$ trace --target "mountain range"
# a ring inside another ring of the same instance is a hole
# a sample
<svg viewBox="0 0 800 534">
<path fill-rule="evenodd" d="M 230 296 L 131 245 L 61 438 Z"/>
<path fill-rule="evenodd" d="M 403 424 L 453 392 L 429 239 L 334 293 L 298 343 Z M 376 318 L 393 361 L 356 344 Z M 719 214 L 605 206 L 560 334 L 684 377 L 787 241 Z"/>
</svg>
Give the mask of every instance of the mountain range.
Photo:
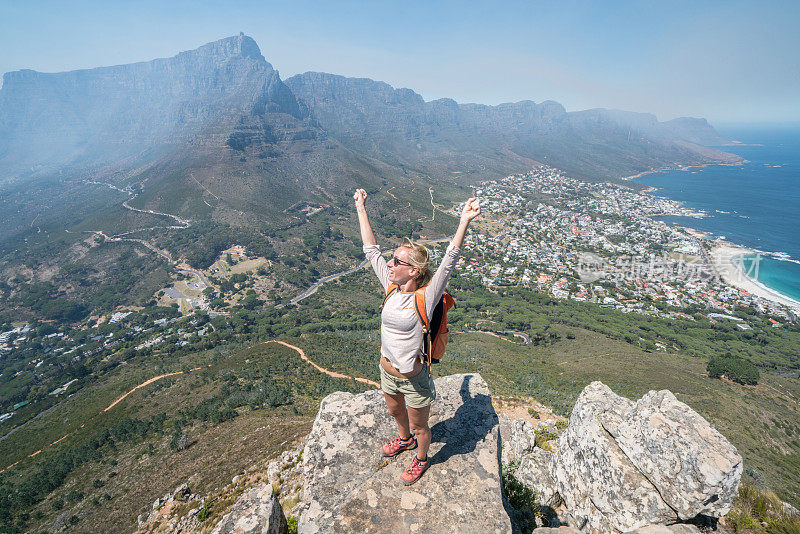
<svg viewBox="0 0 800 534">
<path fill-rule="evenodd" d="M 342 175 L 374 172 L 375 162 L 397 168 L 411 167 L 436 179 L 452 178 L 454 173 L 472 176 L 523 168 L 532 161 L 545 162 L 583 179 L 606 180 L 666 166 L 736 161 L 736 157 L 705 146 L 730 143 L 703 119 L 682 118 L 660 123 L 654 115 L 602 109 L 568 112 L 558 102 L 519 102 L 496 105 L 459 104 L 449 98 L 426 102 L 418 93 L 368 79 L 309 72 L 282 80 L 251 37 L 239 34 L 169 58 L 131 64 L 51 74 L 23 70 L 4 74 L 0 99 L 0 183 L 58 173 L 62 176 L 135 169 L 143 165 L 163 167 L 171 175 L 177 160 L 194 170 L 253 156 L 262 162 L 252 185 L 286 186 L 288 174 L 300 180 L 301 187 L 288 186 L 294 192 L 308 190 L 308 183 L 342 182 Z M 319 165 L 331 171 L 319 175 Z"/>
</svg>

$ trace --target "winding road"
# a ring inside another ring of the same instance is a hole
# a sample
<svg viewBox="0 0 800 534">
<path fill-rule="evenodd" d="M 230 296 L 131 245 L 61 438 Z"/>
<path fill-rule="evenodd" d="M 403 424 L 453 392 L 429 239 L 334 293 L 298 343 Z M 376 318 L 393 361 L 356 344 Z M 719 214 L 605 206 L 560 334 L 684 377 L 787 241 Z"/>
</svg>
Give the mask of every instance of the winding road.
<svg viewBox="0 0 800 534">
<path fill-rule="evenodd" d="M 161 256 L 174 265 L 176 263 L 168 251 L 160 250 L 151 243 L 143 239 L 123 237 L 134 233 L 159 229 L 185 229 L 191 226 L 190 221 L 183 219 L 176 215 L 150 210 L 144 210 L 130 206 L 129 202 L 135 199 L 139 195 L 128 189 L 122 189 L 112 184 L 102 182 L 87 180 L 82 181 L 88 184 L 105 186 L 122 193 L 128 194 L 129 198 L 122 203 L 123 207 L 134 212 L 171 218 L 178 224 L 166 226 L 156 226 L 141 228 L 110 236 L 99 230 L 87 230 L 87 232 L 102 236 L 106 242 L 119 242 L 126 241 L 140 244 L 152 251 Z"/>
<path fill-rule="evenodd" d="M 368 264 L 368 260 L 364 259 L 360 264 L 355 267 L 336 273 L 322 277 L 308 288 L 298 295 L 294 297 L 289 301 L 289 305 L 293 305 L 314 294 L 324 283 L 332 281 L 344 276 L 360 270 Z M 288 304 L 279 304 L 274 307 L 279 310 L 283 308 Z"/>
</svg>

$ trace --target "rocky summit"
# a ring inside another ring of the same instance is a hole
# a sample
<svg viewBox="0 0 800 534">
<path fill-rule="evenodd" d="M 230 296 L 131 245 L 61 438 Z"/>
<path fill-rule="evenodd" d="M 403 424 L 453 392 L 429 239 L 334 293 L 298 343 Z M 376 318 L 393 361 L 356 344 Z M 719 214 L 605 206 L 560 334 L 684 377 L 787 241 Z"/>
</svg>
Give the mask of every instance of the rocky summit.
<svg viewBox="0 0 800 534">
<path fill-rule="evenodd" d="M 697 524 L 711 524 L 729 510 L 742 472 L 742 459 L 734 447 L 702 417 L 668 391 L 652 391 L 635 402 L 617 395 L 599 381 L 587 386 L 578 399 L 566 429 L 557 437 L 560 427 L 551 420 L 532 422 L 495 413 L 488 387 L 479 374 L 461 374 L 436 379 L 437 396 L 430 420 L 433 438 L 429 455 L 433 464 L 417 483 L 406 487 L 398 478 L 415 453 L 408 451 L 393 459 L 382 459 L 380 445 L 398 433 L 379 389 L 357 394 L 338 392 L 324 398 L 309 436 L 285 461 L 294 466 L 302 448 L 302 499 L 287 513 L 298 518 L 299 534 L 359 532 L 560 533 L 584 533 L 698 534 Z M 245 493 L 217 526 L 214 532 L 286 532 L 286 521 L 270 487 L 263 484 Z M 501 473 L 532 491 L 535 520 L 504 492 Z M 283 472 L 283 468 L 273 461 L 269 471 Z M 280 479 L 272 473 L 269 482 Z"/>
<path fill-rule="evenodd" d="M 336 532 L 461 532 L 502 533 L 511 531 L 510 519 L 504 507 L 500 479 L 498 418 L 492 406 L 489 389 L 479 374 L 446 376 L 435 380 L 437 397 L 431 412 L 432 445 L 429 454 L 433 464 L 416 484 L 406 487 L 398 478 L 415 453 L 406 452 L 393 459 L 383 460 L 380 446 L 397 434 L 396 425 L 387 412 L 382 392 L 375 390 L 360 394 L 336 393 L 325 398 L 307 440 L 303 456 L 305 475 L 304 496 L 298 529 L 299 533 Z"/>
</svg>

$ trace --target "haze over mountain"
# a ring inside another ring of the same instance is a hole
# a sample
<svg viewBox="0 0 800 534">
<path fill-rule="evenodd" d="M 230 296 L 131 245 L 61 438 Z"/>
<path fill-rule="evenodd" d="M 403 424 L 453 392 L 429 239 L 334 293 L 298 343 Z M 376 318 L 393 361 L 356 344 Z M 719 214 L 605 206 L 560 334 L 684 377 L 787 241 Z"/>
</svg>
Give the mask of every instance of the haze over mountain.
<svg viewBox="0 0 800 534">
<path fill-rule="evenodd" d="M 732 156 L 703 148 L 701 144 L 722 144 L 727 141 L 702 120 L 679 119 L 660 124 L 653 115 L 600 110 L 567 113 L 559 103 L 549 101 L 538 104 L 527 101 L 492 106 L 462 104 L 446 99 L 427 102 L 410 89 L 395 89 L 384 83 L 320 73 L 305 73 L 283 82 L 252 39 L 242 33 L 169 58 L 140 63 L 52 74 L 26 70 L 6 73 L 0 96 L 0 179 L 65 171 L 82 172 L 131 158 L 130 163 L 148 163 L 164 155 L 208 149 L 230 155 L 230 148 L 271 158 L 283 156 L 329 135 L 352 149 L 387 162 L 419 165 L 423 171 L 443 174 L 443 166 L 466 167 L 477 159 L 502 160 L 501 167 L 511 167 L 527 159 L 544 160 L 588 179 L 609 179 L 659 166 L 732 160 Z"/>
</svg>

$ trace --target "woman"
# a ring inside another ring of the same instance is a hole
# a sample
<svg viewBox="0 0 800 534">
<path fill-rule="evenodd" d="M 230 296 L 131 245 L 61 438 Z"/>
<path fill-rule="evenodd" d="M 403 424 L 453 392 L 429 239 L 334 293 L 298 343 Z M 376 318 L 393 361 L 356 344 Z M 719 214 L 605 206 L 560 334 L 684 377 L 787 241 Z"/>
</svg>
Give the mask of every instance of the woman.
<svg viewBox="0 0 800 534">
<path fill-rule="evenodd" d="M 384 259 L 374 237 L 365 208 L 366 192 L 359 188 L 354 195 L 365 252 L 385 292 L 392 283 L 400 287 L 384 303 L 381 318 L 381 355 L 380 364 L 381 386 L 389 412 L 397 423 L 399 436 L 382 446 L 382 454 L 388 458 L 407 450 L 416 450 L 415 456 L 400 478 L 407 486 L 416 482 L 430 465 L 427 455 L 431 440 L 431 432 L 428 423 L 431 403 L 435 398 L 435 389 L 430 370 L 422 355 L 423 331 L 415 308 L 414 291 L 425 286 L 426 316 L 431 317 L 433 309 L 440 299 L 460 254 L 460 249 L 470 222 L 482 213 L 477 198 L 470 198 L 463 209 L 458 228 L 435 274 L 430 269 L 428 251 L 424 246 L 405 238 L 388 263 Z"/>
</svg>

